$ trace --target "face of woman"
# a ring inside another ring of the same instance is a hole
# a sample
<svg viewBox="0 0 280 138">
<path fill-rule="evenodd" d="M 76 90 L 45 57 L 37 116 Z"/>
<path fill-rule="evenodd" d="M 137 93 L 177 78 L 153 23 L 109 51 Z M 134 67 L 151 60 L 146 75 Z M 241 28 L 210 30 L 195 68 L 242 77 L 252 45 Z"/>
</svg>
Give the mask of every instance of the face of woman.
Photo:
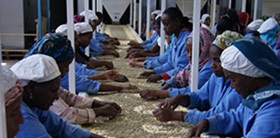
<svg viewBox="0 0 280 138">
<path fill-rule="evenodd" d="M 180 23 L 178 19 L 173 20 L 170 18 L 169 17 L 167 14 L 163 14 L 161 20 L 164 26 L 164 30 L 167 35 L 171 35 L 180 29 L 180 27 L 179 29 L 180 25 L 179 23 Z"/>
<path fill-rule="evenodd" d="M 255 87 L 255 83 L 253 78 L 239 74 L 232 72 L 229 71 L 224 69 L 223 71 L 224 71 L 225 76 L 229 78 L 231 82 L 231 87 L 235 88 L 238 93 L 244 98 L 246 98 L 250 93 L 255 92 L 251 89 Z"/>
<path fill-rule="evenodd" d="M 210 49 L 210 56 L 212 61 L 211 66 L 212 69 L 215 74 L 215 75 L 219 77 L 224 76 L 223 69 L 221 65 L 220 56 L 222 52 L 222 50 L 216 46 L 211 46 Z"/>
<path fill-rule="evenodd" d="M 78 39 L 81 46 L 85 48 L 89 45 L 92 38 L 92 32 L 88 32 L 90 33 L 87 33 L 79 35 L 79 39 Z"/>
<path fill-rule="evenodd" d="M 47 82 L 41 83 L 29 82 L 34 84 L 28 87 L 28 92 L 32 94 L 29 98 L 30 101 L 31 99 L 32 106 L 36 107 L 43 110 L 48 110 L 49 108 L 52 104 L 54 100 L 58 99 L 58 90 L 60 86 L 60 77 L 58 77 L 52 80 Z"/>
<path fill-rule="evenodd" d="M 6 108 L 6 118 L 7 128 L 7 132 L 8 138 L 13 138 L 17 133 L 19 129 L 19 125 L 24 122 L 24 121 L 20 108 L 20 106 L 22 102 L 22 95 L 20 96 L 8 106 Z"/>
<path fill-rule="evenodd" d="M 189 59 L 190 62 L 192 59 L 192 43 L 188 43 L 187 41 L 186 45 L 186 49 L 187 53 L 186 51 L 187 58 Z"/>
<path fill-rule="evenodd" d="M 67 60 L 69 61 L 66 61 L 59 63 L 58 64 L 59 69 L 61 73 L 61 78 L 67 73 L 69 72 L 69 65 L 71 64 L 72 60 Z"/>
</svg>

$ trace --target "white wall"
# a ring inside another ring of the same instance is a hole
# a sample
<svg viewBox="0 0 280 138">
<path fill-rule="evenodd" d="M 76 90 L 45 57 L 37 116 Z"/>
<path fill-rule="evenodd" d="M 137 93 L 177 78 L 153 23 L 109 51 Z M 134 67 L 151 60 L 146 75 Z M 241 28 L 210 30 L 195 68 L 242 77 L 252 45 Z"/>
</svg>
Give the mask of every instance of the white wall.
<svg viewBox="0 0 280 138">
<path fill-rule="evenodd" d="M 24 35 L 24 19 L 23 14 L 24 16 L 23 4 L 23 0 L 1 0 L 0 3 L 0 26 L 1 42 L 2 48 L 19 48 L 23 49 L 24 47 L 24 38 L 23 33 Z M 17 35 L 15 36 L 6 36 L 7 34 L 12 35 Z M 2 35 L 5 34 L 4 36 Z"/>
<path fill-rule="evenodd" d="M 280 0 L 263 0 L 262 15 L 271 16 L 272 16 L 276 13 L 279 13 L 280 11 Z"/>
<path fill-rule="evenodd" d="M 183 15 L 189 17 L 193 17 L 193 0 L 177 0 L 177 2 L 176 0 L 177 4 L 182 12 L 183 12 Z M 201 5 L 201 9 L 203 6 L 207 1 L 208 0 L 206 0 L 202 0 Z"/>
<path fill-rule="evenodd" d="M 130 4 L 130 0 L 103 0 L 102 3 L 105 8 L 110 16 L 113 22 L 118 22 L 129 5 Z"/>
</svg>

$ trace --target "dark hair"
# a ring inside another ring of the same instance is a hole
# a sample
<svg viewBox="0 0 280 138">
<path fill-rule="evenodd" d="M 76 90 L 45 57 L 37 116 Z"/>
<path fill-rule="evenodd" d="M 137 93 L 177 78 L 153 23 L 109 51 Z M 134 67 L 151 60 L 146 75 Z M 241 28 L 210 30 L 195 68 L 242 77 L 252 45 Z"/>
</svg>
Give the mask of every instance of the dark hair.
<svg viewBox="0 0 280 138">
<path fill-rule="evenodd" d="M 239 17 L 237 11 L 234 9 L 228 9 L 225 15 L 229 17 L 233 22 L 238 23 L 239 23 Z"/>
<path fill-rule="evenodd" d="M 155 20 L 155 24 L 160 26 L 161 24 L 161 17 L 159 17 Z"/>
<path fill-rule="evenodd" d="M 178 19 L 182 22 L 180 23 L 183 23 L 183 15 L 181 11 L 177 8 L 173 7 L 169 7 L 171 8 L 167 8 L 164 12 L 163 14 L 169 15 L 167 16 L 172 19 L 174 19 L 172 20 Z"/>
<path fill-rule="evenodd" d="M 224 31 L 229 30 L 238 32 L 238 25 L 237 23 L 232 21 L 228 15 L 224 15 L 226 16 L 222 16 L 221 20 L 220 18 L 217 24 L 217 29 L 216 27 L 217 31 L 217 35 L 220 34 L 222 34 Z"/>
<path fill-rule="evenodd" d="M 104 17 L 102 13 L 100 12 L 96 12 L 96 15 L 100 21 L 103 21 Z"/>
<path fill-rule="evenodd" d="M 190 22 L 189 21 L 189 17 L 185 16 L 184 18 L 183 16 L 183 26 L 188 28 L 190 32 L 191 32 L 193 28 L 193 24 Z"/>
</svg>

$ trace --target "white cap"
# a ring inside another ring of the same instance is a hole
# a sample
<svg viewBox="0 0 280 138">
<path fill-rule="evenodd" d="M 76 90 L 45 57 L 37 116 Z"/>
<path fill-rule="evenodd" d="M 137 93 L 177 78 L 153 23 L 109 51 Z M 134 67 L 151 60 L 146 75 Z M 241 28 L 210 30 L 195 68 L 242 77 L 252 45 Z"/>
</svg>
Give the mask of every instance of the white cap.
<svg viewBox="0 0 280 138">
<path fill-rule="evenodd" d="M 156 15 L 154 14 L 158 15 L 161 14 L 161 10 L 156 10 L 152 12 L 151 15 Z"/>
<path fill-rule="evenodd" d="M 208 14 L 203 14 L 201 18 L 201 21 L 203 24 L 208 17 L 210 18 L 210 15 Z"/>
<path fill-rule="evenodd" d="M 60 25 L 60 26 L 56 28 L 55 33 L 59 33 L 63 35 L 63 36 L 67 36 L 67 31 L 68 27 L 67 29 L 67 24 L 64 24 Z"/>
<path fill-rule="evenodd" d="M 59 70 L 58 66 L 55 60 L 51 57 L 46 55 L 40 54 L 35 54 L 23 59 L 12 66 L 11 69 L 14 73 L 20 82 L 23 87 L 27 85 L 29 82 L 30 81 L 34 81 L 40 83 L 50 81 L 60 76 L 61 74 Z"/>
<path fill-rule="evenodd" d="M 253 21 L 246 27 L 249 29 L 253 31 L 257 31 L 263 23 L 264 21 L 262 19 L 258 19 Z"/>
<path fill-rule="evenodd" d="M 93 31 L 92 27 L 87 23 L 85 22 L 81 22 L 74 24 L 74 30 L 75 30 L 77 34 L 82 34 L 86 33 L 93 32 Z"/>
<path fill-rule="evenodd" d="M 268 19 L 262 23 L 262 24 L 259 29 L 258 28 L 259 33 L 265 33 L 271 30 L 277 26 L 278 25 L 278 21 L 277 23 L 276 19 L 272 18 L 270 18 Z"/>
<path fill-rule="evenodd" d="M 229 71 L 247 76 L 252 77 L 256 77 L 254 78 L 261 77 L 265 77 L 266 75 L 259 69 L 250 61 L 238 50 L 239 49 L 234 46 L 230 46 L 223 51 L 220 57 L 221 61 L 221 64 L 223 68 Z"/>
<path fill-rule="evenodd" d="M 156 21 L 158 18 L 161 18 L 162 14 L 158 14 L 155 18 Z"/>
<path fill-rule="evenodd" d="M 88 16 L 90 20 L 99 20 L 95 13 L 96 12 L 91 11 L 93 10 L 88 10 Z M 84 11 L 79 14 L 81 16 L 85 16 L 85 11 Z"/>
<path fill-rule="evenodd" d="M 8 69 L 7 69 L 2 66 L 2 70 L 1 74 L 2 72 L 1 81 L 2 79 L 0 86 L 1 84 L 1 90 L 0 92 L 4 92 L 5 93 L 14 86 L 15 86 L 17 79 L 14 73 Z"/>
</svg>

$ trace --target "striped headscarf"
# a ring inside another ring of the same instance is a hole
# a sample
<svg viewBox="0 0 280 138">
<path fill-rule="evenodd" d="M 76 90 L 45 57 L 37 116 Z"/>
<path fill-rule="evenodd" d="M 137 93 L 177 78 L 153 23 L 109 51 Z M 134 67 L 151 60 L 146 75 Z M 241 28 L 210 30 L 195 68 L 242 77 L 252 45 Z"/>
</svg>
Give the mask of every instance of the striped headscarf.
<svg viewBox="0 0 280 138">
<path fill-rule="evenodd" d="M 39 40 L 34 44 L 26 55 L 25 57 L 27 57 L 34 54 L 43 54 L 48 55 L 54 58 L 58 64 L 59 63 L 64 62 L 69 60 L 73 60 L 75 55 L 74 56 L 74 51 L 69 40 L 62 36 L 61 34 L 57 33 L 50 33 L 48 34 L 47 34 Z"/>
</svg>

